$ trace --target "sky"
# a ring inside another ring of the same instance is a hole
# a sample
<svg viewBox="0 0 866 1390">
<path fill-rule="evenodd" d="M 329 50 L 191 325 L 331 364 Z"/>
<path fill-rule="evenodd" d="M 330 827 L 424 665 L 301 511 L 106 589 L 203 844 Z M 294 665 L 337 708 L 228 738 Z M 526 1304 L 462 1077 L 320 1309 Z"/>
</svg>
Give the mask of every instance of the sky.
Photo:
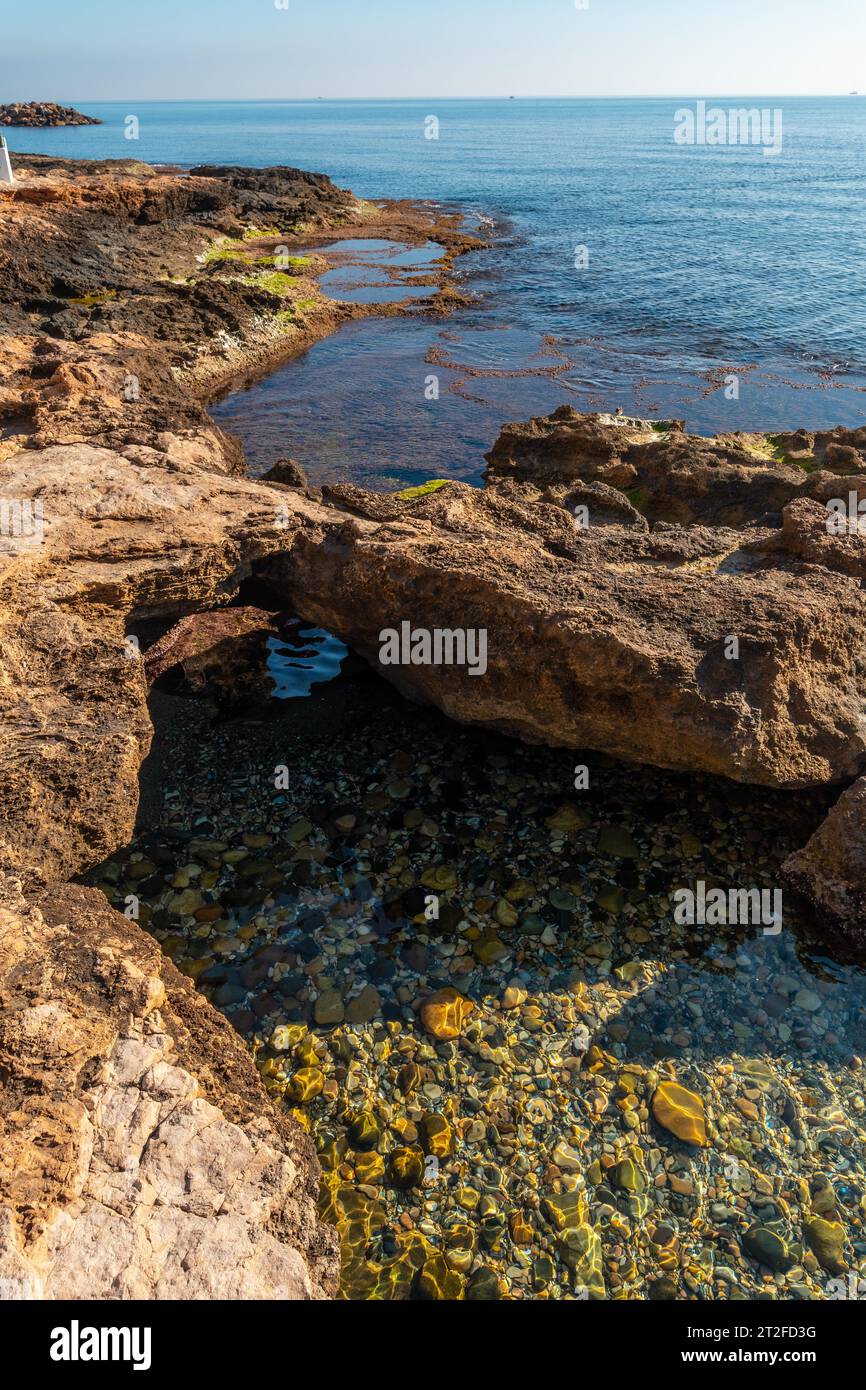
<svg viewBox="0 0 866 1390">
<path fill-rule="evenodd" d="M 575 0 L 137 0 L 0 0 L 0 100 L 86 100 L 380 98 L 507 96 L 830 94 L 866 89 L 866 3 L 862 0 Z"/>
</svg>

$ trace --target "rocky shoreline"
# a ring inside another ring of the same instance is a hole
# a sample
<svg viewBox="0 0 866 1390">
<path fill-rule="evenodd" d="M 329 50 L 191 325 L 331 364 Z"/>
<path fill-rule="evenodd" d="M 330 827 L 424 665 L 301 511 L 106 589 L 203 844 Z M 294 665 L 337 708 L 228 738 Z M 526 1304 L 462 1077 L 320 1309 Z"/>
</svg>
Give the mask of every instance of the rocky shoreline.
<svg viewBox="0 0 866 1390">
<path fill-rule="evenodd" d="M 310 1212 L 317 1165 L 296 1124 L 269 1108 L 250 1059 L 233 1038 L 230 1069 L 220 1067 L 228 1026 L 172 971 L 141 928 L 70 882 L 132 838 L 141 765 L 150 745 L 144 632 L 232 601 L 250 578 L 266 583 L 285 608 L 332 632 L 378 667 L 379 632 L 410 618 L 418 628 L 485 628 L 491 657 L 485 680 L 433 665 L 381 668 L 400 691 L 464 724 L 549 746 L 593 749 L 625 760 L 787 790 L 854 787 L 786 872 L 813 900 L 830 935 L 862 948 L 862 821 L 864 618 L 862 536 L 827 532 L 827 503 L 866 495 L 866 431 L 696 439 L 679 426 L 571 413 L 506 428 L 490 456 L 485 489 L 450 482 L 418 495 L 379 497 L 353 489 L 245 479 L 239 448 L 207 419 L 207 401 L 233 381 L 268 368 L 367 308 L 326 299 L 309 242 L 371 236 L 444 247 L 422 310 L 444 313 L 460 296 L 450 276 L 455 256 L 483 245 L 455 216 L 421 204 L 363 204 L 322 177 L 291 170 L 196 169 L 184 176 L 128 162 L 68 162 L 33 156 L 18 161 L 16 187 L 0 195 L 0 290 L 11 307 L 0 349 L 0 490 L 39 531 L 0 538 L 0 864 L 4 1021 L 0 1052 L 4 1068 L 1 1272 L 37 1281 L 48 1297 L 74 1285 L 96 1296 L 259 1296 L 269 1286 L 291 1296 L 326 1297 L 337 1287 L 334 1242 Z M 224 1189 L 234 1194 L 224 1213 L 243 1233 L 237 1257 L 192 1259 Z M 50 1047 L 61 1032 L 91 1036 L 63 1084 Z M 104 1268 L 88 1274 L 81 1261 L 89 1232 L 107 1232 Z M 68 1154 L 52 1177 L 40 1155 L 51 1135 Z M 215 1144 L 188 1161 L 190 1134 L 204 1128 Z M 226 1175 L 230 1151 L 242 1142 L 248 1162 Z"/>
<path fill-rule="evenodd" d="M 273 247 L 376 232 L 413 245 L 440 238 L 446 254 L 430 284 L 430 310 L 444 309 L 455 294 L 447 277 L 454 255 L 481 243 L 457 229 L 458 218 L 410 205 L 366 206 L 320 177 L 292 171 L 216 171 L 167 176 L 135 163 L 69 163 L 36 156 L 16 160 L 17 185 L 0 202 L 0 282 L 11 309 L 2 343 L 0 494 L 12 503 L 44 507 L 45 529 L 34 547 L 19 517 L 0 542 L 3 731 L 0 736 L 3 1056 L 2 1272 L 42 1296 L 265 1297 L 319 1297 L 336 1291 L 334 1234 L 314 1216 L 318 1165 L 299 1128 L 269 1107 L 249 1056 L 213 1010 L 178 977 L 141 929 L 68 880 L 130 837 L 136 814 L 138 772 L 151 737 L 144 666 L 131 656 L 125 633 L 133 619 L 178 615 L 225 601 L 258 557 L 282 543 L 288 490 L 244 482 L 238 449 L 206 416 L 205 400 L 243 373 L 265 369 L 365 309 L 326 300 L 301 256 L 276 273 Z M 51 1034 L 59 1028 L 76 1037 L 75 1065 L 61 1082 Z M 81 1249 L 97 1230 L 105 1255 L 99 1267 L 81 1271 Z M 47 1142 L 59 1145 L 57 1167 L 47 1171 L 41 1155 Z M 53 951 L 67 966 L 67 981 L 58 983 Z M 206 1125 L 208 1144 L 198 1151 L 191 1136 Z M 166 1123 L 182 1098 L 176 1132 Z"/>
</svg>

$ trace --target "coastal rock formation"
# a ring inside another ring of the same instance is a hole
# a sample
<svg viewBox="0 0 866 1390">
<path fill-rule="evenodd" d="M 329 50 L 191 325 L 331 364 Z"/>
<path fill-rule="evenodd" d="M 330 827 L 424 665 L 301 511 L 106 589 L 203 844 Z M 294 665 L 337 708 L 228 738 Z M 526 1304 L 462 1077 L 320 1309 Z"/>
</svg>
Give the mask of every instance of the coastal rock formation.
<svg viewBox="0 0 866 1390">
<path fill-rule="evenodd" d="M 0 104 L 0 127 L 41 127 L 86 126 L 103 124 L 101 120 L 85 115 L 71 107 L 63 106 L 53 102 L 29 102 Z"/>
<path fill-rule="evenodd" d="M 43 542 L 0 556 L 0 642 L 4 660 L 0 677 L 0 870 L 21 875 L 28 890 L 61 880 L 102 858 L 131 835 L 136 811 L 138 769 L 151 741 L 146 706 L 147 684 L 135 624 L 223 605 L 262 559 L 282 549 L 297 531 L 311 526 L 320 536 L 328 513 L 303 495 L 216 473 L 206 448 L 196 452 L 166 437 L 167 452 L 129 445 L 126 455 L 82 445 L 23 451 L 0 464 L 0 496 L 41 502 L 44 518 Z"/>
<path fill-rule="evenodd" d="M 254 608 L 233 607 L 203 613 L 191 614 L 177 624 L 145 653 L 145 672 L 148 683 L 152 685 L 171 669 L 179 665 L 193 689 L 202 689 L 215 677 L 242 671 L 245 664 L 250 667 L 254 646 L 264 635 L 276 635 L 275 615 Z"/>
<path fill-rule="evenodd" d="M 407 695 L 459 719 L 533 742 L 599 750 L 629 760 L 791 789 L 853 782 L 866 768 L 864 538 L 827 531 L 827 501 L 866 494 L 863 431 L 695 439 L 676 426 L 567 412 L 507 429 L 492 453 L 485 489 L 450 483 L 386 498 L 346 486 L 315 491 L 292 465 L 260 483 L 243 477 L 240 449 L 206 418 L 207 399 L 240 374 L 280 360 L 356 311 L 324 300 L 311 273 L 278 273 L 268 263 L 282 243 L 300 251 L 311 235 L 437 237 L 452 255 L 472 243 L 460 226 L 432 210 L 364 206 L 320 177 L 287 170 L 199 169 L 182 178 L 123 161 L 104 167 L 32 158 L 0 205 L 0 289 L 10 306 L 0 350 L 0 497 L 7 508 L 0 543 L 0 846 L 3 1123 L 12 1163 L 0 1172 L 0 1271 L 48 1294 L 257 1297 L 263 1290 L 313 1298 L 333 1291 L 333 1252 L 311 1209 L 316 1164 L 297 1126 L 269 1109 L 252 1062 L 214 1012 L 173 971 L 138 925 L 67 882 L 129 840 L 135 820 L 139 769 L 150 743 L 148 680 L 258 629 L 259 617 L 224 614 L 249 578 L 267 582 L 278 604 L 344 639 Z M 791 874 L 839 916 L 862 861 L 850 847 L 861 795 L 849 792 Z M 485 667 L 380 664 L 381 631 L 484 631 Z M 95 1234 L 106 1258 L 85 1268 L 83 1252 Z M 144 633 L 154 622 L 171 631 L 150 651 Z"/>
<path fill-rule="evenodd" d="M 257 170 L 199 167 L 183 178 L 134 161 L 67 161 L 30 155 L 17 157 L 15 189 L 0 190 L 0 297 L 4 302 L 4 332 L 0 340 L 0 457 L 19 448 L 85 442 L 122 448 L 131 441 L 159 448 L 164 432 L 193 432 L 197 445 L 214 440 L 228 467 L 241 468 L 240 450 L 209 422 L 204 406 L 214 393 L 243 376 L 277 364 L 350 318 L 370 313 L 370 307 L 332 301 L 319 290 L 315 259 L 301 254 L 313 239 L 382 236 L 415 245 L 438 239 L 446 253 L 436 267 L 440 285 L 431 287 L 431 308 L 444 296 L 454 255 L 481 243 L 464 231 L 457 216 L 408 204 L 369 205 L 337 187 L 326 177 L 288 168 Z"/>
<path fill-rule="evenodd" d="M 272 1110 L 250 1055 L 217 1013 L 178 976 L 135 922 L 107 909 L 102 898 L 64 883 L 130 837 L 136 815 L 138 769 L 150 745 L 146 673 L 134 625 L 222 607 L 256 563 L 306 523 L 303 499 L 280 482 L 268 490 L 240 479 L 241 451 L 204 413 L 208 395 L 241 373 L 277 362 L 365 308 L 334 304 L 320 292 L 308 258 L 289 255 L 285 273 L 274 261 L 313 238 L 365 236 L 370 226 L 412 245 L 438 236 L 443 245 L 442 288 L 452 255 L 472 244 L 456 216 L 408 205 L 364 205 L 323 177 L 295 170 L 198 169 L 188 176 L 164 175 L 135 161 L 71 162 L 19 155 L 14 189 L 0 190 L 0 291 L 5 305 L 0 343 L 0 957 L 3 1163 L 0 1173 L 0 1277 L 26 1297 L 328 1297 L 336 1291 L 336 1239 L 314 1210 L 319 1165 L 298 1124 Z M 219 615 L 181 656 L 192 668 L 240 621 Z"/>
<path fill-rule="evenodd" d="M 121 1299 L 321 1299 L 335 1293 L 336 1237 L 316 1216 L 318 1168 L 310 1140 L 266 1099 L 246 1049 L 229 1024 L 195 990 L 147 936 L 110 909 L 99 892 L 67 885 L 28 905 L 10 881 L 0 882 L 0 1064 L 5 1082 L 0 1093 L 0 1283 L 7 1297 Z"/>
<path fill-rule="evenodd" d="M 505 426 L 488 456 L 487 480 L 494 483 L 508 479 L 560 501 L 575 484 L 603 484 L 619 491 L 652 524 L 717 526 L 738 529 L 761 525 L 779 526 L 784 507 L 801 496 L 823 501 L 848 495 L 849 487 L 866 497 L 866 429 L 772 435 L 739 433 L 707 439 L 686 434 L 681 422 L 653 422 L 613 416 L 584 415 L 567 406 L 548 416 Z"/>
<path fill-rule="evenodd" d="M 217 473 L 209 456 L 167 439 L 166 453 L 131 444 L 124 454 L 85 445 L 21 451 L 0 465 L 0 494 L 41 503 L 45 519 L 43 543 L 0 558 L 3 648 L 0 833 L 0 869 L 23 877 L 29 890 L 56 881 L 96 862 L 131 833 L 139 765 L 148 749 L 147 687 L 136 626 L 226 604 L 250 575 L 265 578 L 294 612 L 336 634 L 378 666 L 381 631 L 407 623 L 424 630 L 473 628 L 487 632 L 487 673 L 474 677 L 466 666 L 382 666 L 382 673 L 413 699 L 435 704 L 457 720 L 492 727 L 529 741 L 597 749 L 637 762 L 722 774 L 743 781 L 790 788 L 853 780 L 863 767 L 865 735 L 861 713 L 866 596 L 848 570 L 853 537 L 834 538 L 821 566 L 800 560 L 801 530 L 736 532 L 698 527 L 648 532 L 607 526 L 578 530 L 564 508 L 512 495 L 508 487 L 479 490 L 454 482 L 417 499 L 380 498 L 347 486 L 327 490 L 324 498 Z"/>
<path fill-rule="evenodd" d="M 862 712 L 866 599 L 857 581 L 833 568 L 832 554 L 821 569 L 804 564 L 785 545 L 785 531 L 745 532 L 695 526 L 646 532 L 607 525 L 578 529 L 567 511 L 510 486 L 477 490 L 455 482 L 415 501 L 380 500 L 347 486 L 325 489 L 325 501 L 352 514 L 324 543 L 307 531 L 265 571 L 298 610 L 377 664 L 385 629 L 482 630 L 487 634 L 487 670 L 482 676 L 460 667 L 431 664 L 382 666 L 383 674 L 408 696 L 437 705 L 456 720 L 495 728 L 526 740 L 601 751 L 638 763 L 724 775 L 739 781 L 794 788 L 851 780 L 865 764 L 866 734 Z"/>
</svg>

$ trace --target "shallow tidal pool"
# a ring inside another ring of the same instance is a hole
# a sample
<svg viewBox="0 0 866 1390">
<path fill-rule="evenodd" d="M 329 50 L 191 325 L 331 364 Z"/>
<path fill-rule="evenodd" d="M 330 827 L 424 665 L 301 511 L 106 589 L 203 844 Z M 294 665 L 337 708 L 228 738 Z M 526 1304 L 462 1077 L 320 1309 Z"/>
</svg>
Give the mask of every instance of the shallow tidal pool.
<svg viewBox="0 0 866 1390">
<path fill-rule="evenodd" d="M 357 672 L 315 689 L 309 700 L 280 699 L 277 717 L 216 720 L 201 702 L 172 697 L 172 714 L 155 710 L 161 764 L 135 842 L 89 876 L 121 911 L 132 911 L 248 1041 L 269 1093 L 313 1135 L 323 1170 L 321 1211 L 341 1231 L 344 1298 L 595 1299 L 851 1298 L 866 1270 L 866 998 L 862 970 L 834 959 L 786 893 L 783 932 L 679 925 L 671 897 L 682 886 L 780 888 L 780 864 L 814 829 L 828 805 L 822 796 L 794 796 L 626 766 L 600 757 L 529 747 L 463 728 L 403 702 L 374 676 Z M 587 766 L 589 787 L 575 790 L 575 765 Z"/>
</svg>

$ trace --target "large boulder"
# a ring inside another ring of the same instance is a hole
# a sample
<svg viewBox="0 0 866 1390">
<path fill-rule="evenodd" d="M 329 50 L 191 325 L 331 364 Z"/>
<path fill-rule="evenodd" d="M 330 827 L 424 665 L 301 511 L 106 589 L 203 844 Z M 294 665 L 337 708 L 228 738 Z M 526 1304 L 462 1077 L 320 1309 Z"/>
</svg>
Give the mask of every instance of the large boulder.
<svg viewBox="0 0 866 1390">
<path fill-rule="evenodd" d="M 303 616 L 342 637 L 409 697 L 436 705 L 458 721 L 494 728 L 527 741 L 598 750 L 634 762 L 727 776 L 739 781 L 794 788 L 852 780 L 866 760 L 866 732 L 862 718 L 866 597 L 854 575 L 835 569 L 832 545 L 821 566 L 801 562 L 785 545 L 785 532 L 689 527 L 648 532 L 607 525 L 580 530 L 567 510 L 508 487 L 479 490 L 454 482 L 413 501 L 380 500 L 345 486 L 326 490 L 326 501 L 349 514 L 324 535 L 300 530 L 288 550 L 268 561 L 263 569 Z M 487 633 L 487 667 L 483 675 L 449 665 L 381 665 L 382 634 L 406 624 L 425 630 L 477 629 Z M 847 565 L 849 538 L 839 538 L 840 554 Z"/>
</svg>

